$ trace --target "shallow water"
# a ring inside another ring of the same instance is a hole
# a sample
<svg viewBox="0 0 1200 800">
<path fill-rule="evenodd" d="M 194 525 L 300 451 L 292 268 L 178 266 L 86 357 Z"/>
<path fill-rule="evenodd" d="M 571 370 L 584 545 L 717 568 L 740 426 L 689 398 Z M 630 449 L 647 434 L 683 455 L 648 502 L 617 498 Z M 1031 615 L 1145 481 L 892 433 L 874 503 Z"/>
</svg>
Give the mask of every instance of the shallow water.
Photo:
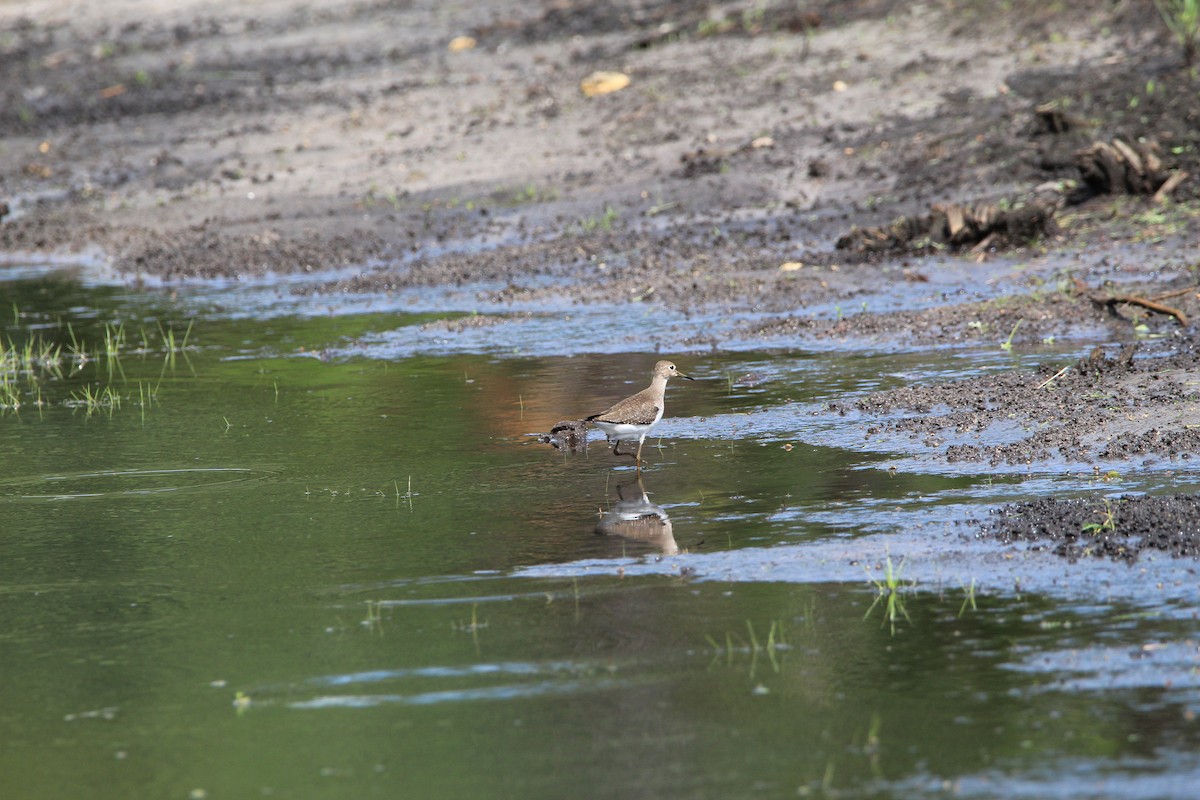
<svg viewBox="0 0 1200 800">
<path fill-rule="evenodd" d="M 639 388 L 655 356 L 570 344 L 579 324 L 548 313 L 531 339 L 502 326 L 426 347 L 433 307 L 318 306 L 276 289 L 269 304 L 237 285 L 208 287 L 184 300 L 163 292 L 136 293 L 31 269 L 0 286 L 0 334 L 16 346 L 37 335 L 90 353 L 30 380 L 14 367 L 25 404 L 0 416 L 0 610 L 5 702 L 0 710 L 0 767 L 8 797 L 795 797 L 1192 797 L 1200 775 L 1200 630 L 1195 563 L 1146 558 L 1136 565 L 1077 565 L 975 539 L 967 520 L 1024 495 L 1194 489 L 1200 474 L 1169 468 L 1123 469 L 1119 481 L 1100 481 L 1066 464 L 1035 471 L 938 469 L 921 460 L 920 442 L 868 440 L 862 421 L 819 413 L 830 400 L 910 382 L 1012 367 L 1015 358 L 1068 359 L 1073 353 L 751 351 L 679 358 L 698 381 L 674 386 L 641 483 L 597 441 L 586 455 L 556 452 L 531 436 Z M 121 407 L 86 407 L 84 386 L 115 391 Z M 125 329 L 115 358 L 104 355 L 105 326 Z M 632 528 L 619 514 L 629 510 L 658 522 Z M 890 559 L 897 592 L 880 597 Z"/>
</svg>

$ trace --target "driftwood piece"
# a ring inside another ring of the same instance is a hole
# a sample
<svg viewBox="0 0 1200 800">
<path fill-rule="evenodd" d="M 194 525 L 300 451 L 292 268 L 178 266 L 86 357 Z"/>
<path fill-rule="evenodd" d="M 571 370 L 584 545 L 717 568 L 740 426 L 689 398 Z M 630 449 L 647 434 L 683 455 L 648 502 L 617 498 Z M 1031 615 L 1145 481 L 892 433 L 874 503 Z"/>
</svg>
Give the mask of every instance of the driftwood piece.
<svg viewBox="0 0 1200 800">
<path fill-rule="evenodd" d="M 1180 310 L 1152 300 L 1133 295 L 1115 295 L 1108 298 L 1107 303 L 1110 307 L 1120 304 L 1136 305 L 1157 313 L 1173 316 L 1181 326 L 1185 326 L 1189 323 L 1186 314 Z"/>
<path fill-rule="evenodd" d="M 1177 170 L 1171 174 L 1155 193 L 1153 198 L 1156 203 L 1163 203 L 1174 191 L 1185 180 L 1189 177 L 1189 173 L 1184 170 Z"/>
<path fill-rule="evenodd" d="M 887 227 L 855 228 L 838 239 L 835 247 L 862 252 L 878 252 L 890 250 L 919 249 L 931 246 L 944 245 L 956 249 L 978 245 L 983 242 L 996 243 L 999 239 L 1018 244 L 1053 230 L 1053 218 L 1058 205 L 1052 202 L 1036 200 L 1008 208 L 987 204 L 966 205 L 948 204 L 934 204 L 928 214 L 901 217 Z"/>
<path fill-rule="evenodd" d="M 1073 129 L 1087 127 L 1087 121 L 1079 117 L 1065 113 L 1062 103 L 1048 102 L 1035 106 L 1034 113 L 1038 131 L 1053 134 L 1063 133 Z"/>
<path fill-rule="evenodd" d="M 1075 153 L 1075 163 L 1085 184 L 1096 194 L 1155 194 L 1172 176 L 1164 167 L 1158 153 L 1158 144 L 1153 141 L 1129 143 L 1118 138 L 1108 142 L 1097 141 Z"/>
<path fill-rule="evenodd" d="M 1189 287 L 1160 295 L 1153 299 L 1147 298 L 1137 295 L 1108 293 L 1089 289 L 1085 283 L 1077 277 L 1072 277 L 1077 289 L 1095 304 L 1108 309 L 1110 313 L 1118 316 L 1116 306 L 1121 305 L 1131 305 L 1140 307 L 1156 313 L 1174 317 L 1181 326 L 1187 326 L 1189 320 L 1185 312 L 1177 308 L 1161 303 L 1163 299 L 1193 291 L 1195 287 Z"/>
</svg>

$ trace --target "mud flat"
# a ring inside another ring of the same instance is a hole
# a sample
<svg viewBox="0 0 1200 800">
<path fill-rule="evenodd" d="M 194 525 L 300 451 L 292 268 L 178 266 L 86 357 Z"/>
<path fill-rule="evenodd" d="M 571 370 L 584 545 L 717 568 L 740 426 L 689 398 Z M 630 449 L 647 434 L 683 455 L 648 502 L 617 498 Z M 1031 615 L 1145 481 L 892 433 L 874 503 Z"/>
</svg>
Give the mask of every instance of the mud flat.
<svg viewBox="0 0 1200 800">
<path fill-rule="evenodd" d="M 880 414 L 879 430 L 922 437 L 946 463 L 1121 462 L 1184 463 L 1200 450 L 1196 365 L 1196 241 L 1200 203 L 1200 87 L 1160 20 L 1142 5 L 1089 2 L 1057 14 L 1032 1 L 998 9 L 963 3 L 809 3 L 801 14 L 789 4 L 505 3 L 448 9 L 443 4 L 178 2 L 89 4 L 44 0 L 0 5 L 0 250 L 9 258 L 88 253 L 134 285 L 205 279 L 321 274 L 285 290 L 335 308 L 345 297 L 452 286 L 499 306 L 659 305 L 677 314 L 753 313 L 740 327 L 659 339 L 677 353 L 754 340 L 764 347 L 937 348 L 979 343 L 1033 350 L 1051 341 L 1099 349 L 1083 360 L 891 391 L 829 407 L 826 413 Z M 602 70 L 628 76 L 624 89 L 588 96 L 584 81 Z M 993 424 L 1014 419 L 1030 431 L 1017 441 L 992 439 Z M 1043 503 L 1035 512 L 1074 527 L 1078 508 Z M 1153 538 L 1171 514 L 1138 515 L 1138 530 Z M 451 337 L 485 324 L 448 321 L 436 328 Z M 971 443 L 938 445 L 946 431 L 975 435 Z M 486 325 L 520 324 L 519 315 L 486 317 Z"/>
</svg>

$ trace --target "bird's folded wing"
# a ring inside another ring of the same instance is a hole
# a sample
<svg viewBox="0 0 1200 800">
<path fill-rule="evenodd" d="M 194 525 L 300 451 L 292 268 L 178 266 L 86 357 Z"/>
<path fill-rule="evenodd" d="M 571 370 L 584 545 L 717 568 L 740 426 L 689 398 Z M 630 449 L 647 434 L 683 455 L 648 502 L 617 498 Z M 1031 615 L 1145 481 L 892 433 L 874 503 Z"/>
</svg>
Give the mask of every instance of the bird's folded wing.
<svg viewBox="0 0 1200 800">
<path fill-rule="evenodd" d="M 603 422 L 615 424 L 626 424 L 647 425 L 652 424 L 658 419 L 658 408 L 652 405 L 629 408 L 619 405 L 599 414 L 584 418 L 592 422 Z"/>
</svg>

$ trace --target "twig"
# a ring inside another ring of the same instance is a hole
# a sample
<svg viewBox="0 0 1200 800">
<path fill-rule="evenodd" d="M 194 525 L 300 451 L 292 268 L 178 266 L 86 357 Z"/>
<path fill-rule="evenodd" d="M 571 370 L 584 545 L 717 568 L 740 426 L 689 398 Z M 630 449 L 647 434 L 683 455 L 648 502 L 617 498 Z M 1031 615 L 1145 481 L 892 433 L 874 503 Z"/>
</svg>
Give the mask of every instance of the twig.
<svg viewBox="0 0 1200 800">
<path fill-rule="evenodd" d="M 1064 374 L 1073 366 L 1069 364 L 1061 369 L 1056 373 L 1038 386 L 1037 389 L 1042 389 L 1047 387 L 1051 383 Z"/>
<path fill-rule="evenodd" d="M 1175 317 L 1180 325 L 1186 327 L 1189 322 L 1184 312 L 1173 307 L 1137 296 L 1121 295 L 1123 296 L 1112 296 L 1107 299 L 1106 303 L 1110 308 L 1117 304 L 1126 304 L 1139 306 L 1158 313 Z"/>
<path fill-rule="evenodd" d="M 1196 291 L 1198 287 L 1194 286 L 1188 286 L 1183 288 L 1159 294 L 1152 297 L 1151 299 L 1155 301 L 1161 301 L 1172 297 L 1181 296 L 1193 291 Z"/>
<path fill-rule="evenodd" d="M 1106 295 L 1100 292 L 1092 292 L 1083 281 L 1077 277 L 1071 276 L 1078 291 L 1084 294 L 1095 304 L 1104 306 L 1115 312 L 1114 307 L 1119 304 L 1125 304 L 1138 306 L 1154 312 L 1174 317 L 1181 326 L 1187 326 L 1188 319 L 1185 313 L 1178 309 L 1150 299 L 1134 295 Z M 1181 294 L 1190 291 L 1195 287 L 1191 287 L 1177 293 Z M 1163 297 L 1173 296 L 1177 292 L 1171 292 Z"/>
<path fill-rule="evenodd" d="M 996 232 L 992 232 L 982 239 L 975 245 L 972 247 L 970 252 L 978 254 L 982 254 L 993 242 L 997 236 Z"/>
<path fill-rule="evenodd" d="M 1185 180 L 1189 177 L 1189 173 L 1184 170 L 1177 170 L 1171 174 L 1153 196 L 1155 202 L 1160 204 L 1166 201 L 1169 195 Z"/>
</svg>

